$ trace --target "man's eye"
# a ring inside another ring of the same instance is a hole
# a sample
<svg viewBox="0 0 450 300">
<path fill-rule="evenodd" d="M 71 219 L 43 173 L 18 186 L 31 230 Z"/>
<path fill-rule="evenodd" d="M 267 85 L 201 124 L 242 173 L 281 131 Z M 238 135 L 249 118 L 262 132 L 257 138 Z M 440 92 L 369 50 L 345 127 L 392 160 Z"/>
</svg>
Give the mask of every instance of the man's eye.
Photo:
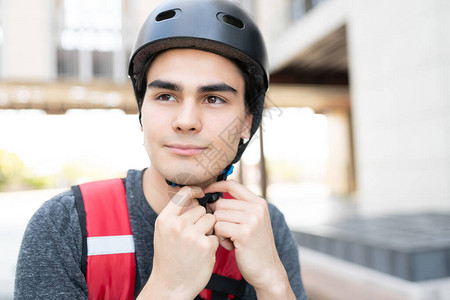
<svg viewBox="0 0 450 300">
<path fill-rule="evenodd" d="M 156 99 L 156 100 L 163 101 L 175 101 L 176 99 L 172 95 L 166 94 L 161 94 L 163 95 L 159 95 Z"/>
<path fill-rule="evenodd" d="M 206 103 L 211 104 L 216 104 L 225 103 L 225 99 L 224 101 L 222 98 L 215 96 L 210 96 L 205 99 L 205 101 Z"/>
</svg>

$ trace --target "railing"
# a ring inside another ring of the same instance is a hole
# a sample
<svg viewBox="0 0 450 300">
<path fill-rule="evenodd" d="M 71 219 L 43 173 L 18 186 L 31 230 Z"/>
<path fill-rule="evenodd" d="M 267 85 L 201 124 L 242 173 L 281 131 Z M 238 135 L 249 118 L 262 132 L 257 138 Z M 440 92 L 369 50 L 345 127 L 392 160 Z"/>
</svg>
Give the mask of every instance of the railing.
<svg viewBox="0 0 450 300">
<path fill-rule="evenodd" d="M 2 81 L 0 84 L 0 109 L 41 109 L 51 114 L 63 114 L 70 109 L 121 109 L 127 113 L 133 114 L 137 112 L 137 107 L 135 102 L 132 88 L 130 83 L 126 83 L 122 85 L 115 85 L 111 82 L 106 81 L 98 82 L 93 82 L 89 84 L 82 84 L 79 82 L 66 82 L 62 81 L 48 82 L 8 82 Z"/>
</svg>

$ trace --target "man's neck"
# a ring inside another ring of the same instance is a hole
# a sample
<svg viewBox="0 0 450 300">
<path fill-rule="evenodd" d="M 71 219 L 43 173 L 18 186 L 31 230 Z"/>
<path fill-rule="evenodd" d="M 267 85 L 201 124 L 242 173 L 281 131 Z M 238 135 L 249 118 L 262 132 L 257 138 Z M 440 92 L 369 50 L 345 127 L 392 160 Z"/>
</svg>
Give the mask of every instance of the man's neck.
<svg viewBox="0 0 450 300">
<path fill-rule="evenodd" d="M 177 191 L 178 187 L 171 187 L 167 185 L 161 175 L 151 166 L 144 171 L 143 178 L 143 190 L 145 197 L 147 201 L 155 212 L 159 215 L 164 208 L 170 200 L 172 193 Z"/>
<path fill-rule="evenodd" d="M 146 199 L 154 211 L 159 215 L 168 203 L 173 196 L 179 191 L 180 187 L 177 186 L 175 187 L 168 185 L 164 178 L 155 168 L 151 166 L 144 171 L 143 178 L 143 191 Z M 203 188 L 216 181 L 212 179 L 210 181 L 200 185 L 199 186 Z"/>
</svg>

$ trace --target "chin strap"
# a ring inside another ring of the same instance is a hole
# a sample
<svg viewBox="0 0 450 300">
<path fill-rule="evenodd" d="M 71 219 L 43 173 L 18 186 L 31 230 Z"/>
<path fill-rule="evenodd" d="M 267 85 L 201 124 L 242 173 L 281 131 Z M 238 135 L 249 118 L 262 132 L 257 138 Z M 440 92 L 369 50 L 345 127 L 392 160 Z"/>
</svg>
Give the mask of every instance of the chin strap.
<svg viewBox="0 0 450 300">
<path fill-rule="evenodd" d="M 206 203 L 211 203 L 217 201 L 221 196 L 222 198 L 222 193 L 220 192 L 217 192 L 213 193 L 206 193 L 204 197 L 200 198 L 197 199 L 202 206 L 206 208 Z M 229 175 L 233 173 L 234 167 L 231 163 L 229 166 L 225 168 L 221 174 L 217 177 L 216 181 L 222 181 L 226 180 Z M 182 187 L 186 185 L 184 185 L 175 183 L 165 179 L 167 184 L 173 187 L 177 187 L 175 186 Z"/>
</svg>

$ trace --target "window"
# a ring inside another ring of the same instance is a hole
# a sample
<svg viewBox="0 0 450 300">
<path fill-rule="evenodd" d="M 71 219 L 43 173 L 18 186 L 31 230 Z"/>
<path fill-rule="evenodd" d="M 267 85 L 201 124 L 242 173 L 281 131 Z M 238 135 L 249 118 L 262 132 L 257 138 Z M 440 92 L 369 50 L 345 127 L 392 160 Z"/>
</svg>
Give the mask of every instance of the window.
<svg viewBox="0 0 450 300">
<path fill-rule="evenodd" d="M 290 6 L 291 11 L 291 15 L 293 20 L 296 20 L 301 18 L 308 12 L 312 9 L 319 4 L 325 0 L 291 0 L 291 8 Z"/>
<path fill-rule="evenodd" d="M 102 51 L 94 51 L 93 54 L 93 76 L 96 78 L 103 78 L 107 79 L 112 77 L 113 71 L 112 65 L 113 61 L 113 54 L 112 52 Z"/>
<path fill-rule="evenodd" d="M 324 2 L 324 0 L 311 0 L 312 2 L 312 7 L 315 7 L 316 6 L 322 2 Z"/>
<path fill-rule="evenodd" d="M 121 50 L 123 46 L 122 31 L 122 5 L 121 0 L 61 0 L 60 4 L 59 13 L 60 18 L 59 23 L 58 69 L 59 76 L 64 78 L 71 77 L 77 77 L 82 80 L 79 76 L 84 76 L 89 79 L 93 77 L 97 77 L 109 79 L 113 78 L 113 53 Z M 83 51 L 83 55 L 79 54 Z"/>
<path fill-rule="evenodd" d="M 57 57 L 57 61 L 58 75 L 61 78 L 72 78 L 77 76 L 78 72 L 78 52 L 75 50 L 70 50 L 58 49 Z"/>
<path fill-rule="evenodd" d="M 306 12 L 306 4 L 305 2 L 309 0 L 292 0 L 292 5 L 291 9 L 292 15 L 291 15 L 294 20 L 300 19 Z"/>
</svg>

